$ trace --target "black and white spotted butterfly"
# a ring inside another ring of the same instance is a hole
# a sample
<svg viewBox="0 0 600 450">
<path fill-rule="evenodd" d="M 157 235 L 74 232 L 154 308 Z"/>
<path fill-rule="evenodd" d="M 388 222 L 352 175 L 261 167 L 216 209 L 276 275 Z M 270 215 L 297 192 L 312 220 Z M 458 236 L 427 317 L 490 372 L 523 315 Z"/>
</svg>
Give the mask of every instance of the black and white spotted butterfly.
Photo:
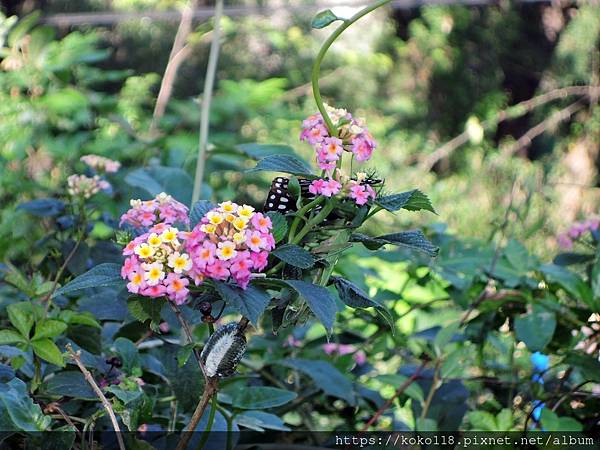
<svg viewBox="0 0 600 450">
<path fill-rule="evenodd" d="M 283 177 L 276 177 L 272 182 L 271 187 L 268 193 L 263 209 L 264 212 L 279 212 L 284 215 L 290 212 L 297 211 L 296 203 L 297 199 L 289 190 L 289 178 Z M 315 198 L 315 195 L 309 192 L 309 187 L 312 181 L 305 178 L 298 178 L 298 182 L 300 186 L 301 197 L 309 201 Z M 377 185 L 382 183 L 382 180 L 369 176 L 360 183 L 362 184 Z M 321 206 L 317 206 L 317 213 Z"/>
</svg>

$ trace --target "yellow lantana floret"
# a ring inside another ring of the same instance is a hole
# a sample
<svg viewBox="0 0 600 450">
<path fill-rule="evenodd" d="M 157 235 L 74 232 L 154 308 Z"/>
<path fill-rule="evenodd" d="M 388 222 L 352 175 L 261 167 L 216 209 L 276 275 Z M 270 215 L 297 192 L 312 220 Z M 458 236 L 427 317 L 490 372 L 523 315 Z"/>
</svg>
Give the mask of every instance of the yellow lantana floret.
<svg viewBox="0 0 600 450">
<path fill-rule="evenodd" d="M 216 252 L 219 259 L 224 260 L 228 260 L 235 257 L 237 254 L 236 247 L 234 243 L 229 241 L 225 241 L 218 244 L 219 247 Z"/>
<path fill-rule="evenodd" d="M 244 217 L 237 217 L 232 223 L 235 228 L 239 231 L 241 231 L 245 229 L 247 227 L 248 219 Z"/>
<path fill-rule="evenodd" d="M 212 224 L 202 224 L 200 228 L 202 232 L 204 232 L 210 234 L 215 232 L 216 230 L 216 226 Z"/>
<path fill-rule="evenodd" d="M 235 232 L 233 236 L 233 241 L 237 244 L 243 243 L 244 242 L 246 238 L 244 233 L 242 232 Z"/>
<path fill-rule="evenodd" d="M 174 272 L 180 274 L 184 271 L 190 270 L 192 266 L 192 262 L 190 259 L 188 254 L 180 254 L 178 251 L 169 256 L 168 261 L 168 266 L 172 268 Z"/>
<path fill-rule="evenodd" d="M 221 213 L 214 211 L 212 211 L 207 214 L 207 217 L 210 223 L 214 225 L 218 225 L 222 223 L 224 219 L 224 217 Z"/>
<path fill-rule="evenodd" d="M 159 247 L 163 242 L 160 236 L 159 236 L 155 233 L 151 233 L 153 234 L 150 234 L 147 240 L 148 244 L 153 247 Z"/>
<path fill-rule="evenodd" d="M 158 263 L 147 264 L 143 264 L 142 267 L 145 270 L 144 277 L 146 281 L 149 286 L 154 286 L 158 284 L 162 280 L 165 278 L 165 274 L 162 264 L 157 262 Z"/>
<path fill-rule="evenodd" d="M 237 211 L 238 207 L 238 205 L 230 201 L 226 201 L 219 204 L 220 209 L 224 212 L 229 213 L 233 213 Z"/>
<path fill-rule="evenodd" d="M 148 243 L 144 243 L 137 245 L 134 249 L 134 253 L 141 257 L 143 259 L 147 259 L 153 256 L 155 252 L 155 249 L 147 244 Z"/>
<path fill-rule="evenodd" d="M 177 239 L 179 231 L 177 228 L 169 228 L 162 233 L 160 237 L 161 238 L 163 242 L 168 243 L 175 242 Z"/>
<path fill-rule="evenodd" d="M 237 212 L 240 217 L 244 217 L 248 219 L 250 219 L 254 214 L 254 208 L 251 206 L 247 205 L 243 205 L 243 206 L 239 208 Z"/>
</svg>

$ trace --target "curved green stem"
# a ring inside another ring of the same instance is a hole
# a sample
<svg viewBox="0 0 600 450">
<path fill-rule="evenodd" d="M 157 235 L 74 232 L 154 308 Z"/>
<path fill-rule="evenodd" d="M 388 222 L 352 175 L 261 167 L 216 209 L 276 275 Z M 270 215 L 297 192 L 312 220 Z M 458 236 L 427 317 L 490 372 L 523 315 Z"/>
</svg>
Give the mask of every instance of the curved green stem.
<svg viewBox="0 0 600 450">
<path fill-rule="evenodd" d="M 329 201 L 318 214 L 308 221 L 304 227 L 298 233 L 290 243 L 298 244 L 306 234 L 312 230 L 312 228 L 322 222 L 329 215 L 336 205 L 336 201 Z"/>
<path fill-rule="evenodd" d="M 373 4 L 364 8 L 351 17 L 343 22 L 329 37 L 324 43 L 316 57 L 313 67 L 311 80 L 313 93 L 317 106 L 326 124 L 331 136 L 337 136 L 337 131 L 326 110 L 322 99 L 319 86 L 320 66 L 323 59 L 326 53 L 336 39 L 350 26 L 364 16 L 376 9 L 390 2 L 392 0 L 379 0 Z"/>
<path fill-rule="evenodd" d="M 200 441 L 198 445 L 197 450 L 202 450 L 208 440 L 214 421 L 216 413 L 217 407 L 217 399 L 216 395 L 213 395 L 208 419 L 207 426 L 203 433 Z"/>
<path fill-rule="evenodd" d="M 290 231 L 288 237 L 288 242 L 291 242 L 295 236 L 296 230 L 298 226 L 299 222 L 309 210 L 317 206 L 325 200 L 325 197 L 320 196 L 308 203 L 304 206 L 297 212 L 290 228 Z"/>
</svg>

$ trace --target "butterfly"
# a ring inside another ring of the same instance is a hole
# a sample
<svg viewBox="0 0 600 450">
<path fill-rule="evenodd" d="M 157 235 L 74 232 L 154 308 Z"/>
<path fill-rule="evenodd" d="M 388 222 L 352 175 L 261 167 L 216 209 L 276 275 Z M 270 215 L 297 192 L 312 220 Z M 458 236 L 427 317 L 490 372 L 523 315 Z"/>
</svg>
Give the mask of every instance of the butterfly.
<svg viewBox="0 0 600 450">
<path fill-rule="evenodd" d="M 291 212 L 297 211 L 297 199 L 293 194 L 289 192 L 289 178 L 278 176 L 272 182 L 263 209 L 264 212 L 278 212 L 284 215 Z M 315 194 L 309 193 L 309 187 L 312 181 L 305 178 L 298 178 L 298 182 L 300 186 L 300 193 L 303 198 L 309 201 L 315 198 Z M 369 176 L 360 183 L 362 184 L 377 185 L 382 183 L 382 180 Z M 315 210 L 321 209 L 321 204 Z"/>
</svg>

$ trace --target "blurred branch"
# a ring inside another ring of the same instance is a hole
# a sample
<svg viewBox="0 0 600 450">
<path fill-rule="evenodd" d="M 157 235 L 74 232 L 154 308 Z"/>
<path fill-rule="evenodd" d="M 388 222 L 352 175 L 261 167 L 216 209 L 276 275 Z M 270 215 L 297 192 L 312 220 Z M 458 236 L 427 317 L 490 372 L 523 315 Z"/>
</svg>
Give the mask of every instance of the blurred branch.
<svg viewBox="0 0 600 450">
<path fill-rule="evenodd" d="M 191 51 L 190 46 L 185 43 L 191 31 L 192 25 L 193 13 L 197 4 L 197 0 L 191 0 L 189 4 L 184 7 L 181 13 L 181 18 L 161 83 L 150 126 L 150 133 L 155 131 L 158 123 L 164 114 L 168 102 L 171 95 L 177 72 L 180 65 L 187 57 Z"/>
<path fill-rule="evenodd" d="M 221 29 L 220 25 L 223 8 L 223 0 L 216 0 L 214 16 L 214 21 L 213 32 L 202 98 L 199 143 L 198 156 L 194 181 L 191 206 L 192 206 L 199 200 L 202 188 L 204 174 L 206 149 L 208 142 L 209 121 L 210 107 L 215 76 L 220 46 L 220 39 Z"/>
<path fill-rule="evenodd" d="M 92 388 L 101 402 L 109 416 L 116 434 L 119 447 L 122 450 L 126 450 L 126 449 L 116 417 L 110 403 L 95 381 L 91 374 L 83 364 L 80 357 L 80 351 L 75 352 L 70 344 L 67 344 L 66 348 L 70 356 L 83 374 L 85 379 Z"/>
<path fill-rule="evenodd" d="M 366 432 L 370 426 L 374 424 L 385 411 L 390 407 L 397 397 L 401 395 L 414 381 L 416 381 L 427 364 L 426 361 L 421 364 L 409 378 L 395 391 L 394 395 L 383 404 L 376 412 L 372 417 L 365 425 L 360 432 Z"/>
<path fill-rule="evenodd" d="M 492 118 L 482 122 L 481 126 L 485 131 L 495 127 L 500 123 L 506 120 L 512 119 L 526 114 L 538 107 L 558 99 L 563 99 L 570 96 L 587 96 L 594 98 L 600 94 L 600 87 L 588 86 L 571 86 L 553 90 L 517 104 L 499 112 Z M 429 171 L 440 160 L 448 157 L 459 147 L 469 142 L 469 132 L 466 130 L 439 147 L 432 153 L 426 156 L 420 163 L 420 168 L 425 171 Z"/>
<path fill-rule="evenodd" d="M 586 104 L 581 100 L 579 100 L 556 112 L 535 126 L 530 129 L 524 134 L 514 143 L 506 146 L 502 149 L 502 153 L 506 156 L 510 156 L 524 148 L 530 145 L 533 140 L 547 130 L 552 128 L 559 124 L 559 123 L 568 119 L 578 111 L 584 108 Z"/>
</svg>

